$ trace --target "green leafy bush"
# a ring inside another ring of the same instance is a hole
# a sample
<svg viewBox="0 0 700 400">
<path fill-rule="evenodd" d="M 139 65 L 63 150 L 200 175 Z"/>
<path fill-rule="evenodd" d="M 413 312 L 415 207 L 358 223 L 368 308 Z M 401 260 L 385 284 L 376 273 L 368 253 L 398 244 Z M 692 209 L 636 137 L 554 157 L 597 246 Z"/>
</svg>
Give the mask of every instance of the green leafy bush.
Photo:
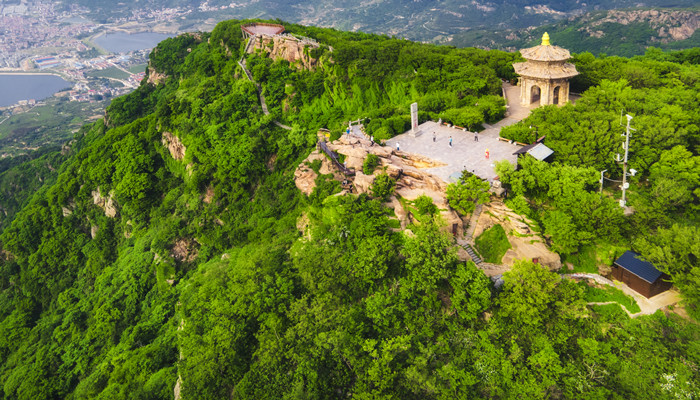
<svg viewBox="0 0 700 400">
<path fill-rule="evenodd" d="M 310 202 L 314 205 L 318 206 L 322 203 L 324 199 L 333 194 L 340 192 L 341 188 L 340 182 L 339 182 L 334 179 L 332 174 L 327 174 L 325 175 L 319 174 L 314 181 L 316 185 L 309 197 Z"/>
<path fill-rule="evenodd" d="M 420 214 L 425 215 L 430 215 L 430 216 L 434 215 L 439 211 L 437 207 L 433 202 L 432 198 L 426 195 L 422 195 L 414 200 L 414 204 Z"/>
<path fill-rule="evenodd" d="M 370 188 L 370 191 L 373 197 L 379 199 L 386 201 L 394 192 L 395 188 L 395 182 L 387 173 L 383 173 L 376 176 L 373 183 Z"/>
<path fill-rule="evenodd" d="M 375 131 L 373 135 L 375 141 L 386 140 L 391 139 L 393 136 L 393 132 L 390 127 L 382 126 Z"/>
<path fill-rule="evenodd" d="M 506 205 L 518 214 L 528 216 L 531 212 L 527 199 L 519 194 L 514 196 L 509 197 L 505 202 Z"/>
<path fill-rule="evenodd" d="M 475 244 L 479 253 L 483 256 L 485 261 L 491 263 L 500 263 L 503 256 L 511 247 L 506 234 L 503 228 L 500 224 L 497 224 L 485 231 L 475 239 Z"/>
<path fill-rule="evenodd" d="M 374 171 L 374 170 L 379 164 L 379 158 L 376 154 L 369 153 L 363 162 L 363 173 L 367 175 L 371 175 Z"/>
<path fill-rule="evenodd" d="M 473 175 L 463 181 L 461 180 L 455 183 L 447 185 L 446 195 L 449 205 L 463 215 L 469 214 L 474 211 L 476 204 L 482 204 L 488 201 L 490 196 L 488 192 L 490 184 Z"/>
<path fill-rule="evenodd" d="M 480 124 L 484 122 L 484 115 L 479 109 L 472 107 L 465 107 L 461 108 L 451 109 L 440 114 L 442 119 L 447 122 L 451 123 L 455 125 L 464 127 L 470 130 Z"/>
<path fill-rule="evenodd" d="M 533 143 L 537 139 L 536 134 L 537 136 L 536 130 L 523 123 L 519 123 L 517 124 L 503 127 L 500 131 L 500 136 L 504 138 L 512 140 L 516 142 L 528 144 Z"/>
<path fill-rule="evenodd" d="M 322 165 L 322 161 L 319 159 L 314 159 L 309 165 L 309 166 L 314 172 L 318 174 Z"/>
</svg>

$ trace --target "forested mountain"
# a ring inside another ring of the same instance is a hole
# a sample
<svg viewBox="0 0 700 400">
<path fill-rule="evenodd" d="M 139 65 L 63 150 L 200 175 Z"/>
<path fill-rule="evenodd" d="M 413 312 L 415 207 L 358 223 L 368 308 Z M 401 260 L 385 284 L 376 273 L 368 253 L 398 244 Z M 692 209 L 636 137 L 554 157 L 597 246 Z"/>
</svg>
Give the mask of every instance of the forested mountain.
<svg viewBox="0 0 700 400">
<path fill-rule="evenodd" d="M 700 10 L 696 8 L 689 9 L 627 9 L 608 11 L 598 11 L 565 19 L 554 24 L 546 24 L 536 28 L 495 30 L 477 29 L 457 34 L 442 41 L 457 46 L 473 46 L 485 48 L 494 48 L 512 51 L 537 45 L 545 31 L 555 38 L 556 44 L 577 53 L 584 52 L 631 57 L 631 56 L 644 54 L 647 48 L 654 47 L 665 49 L 687 49 L 700 47 Z"/>
<path fill-rule="evenodd" d="M 682 110 L 697 108 L 700 68 L 689 53 L 660 53 L 633 60 L 584 54 L 574 59 L 582 74 L 574 84 L 584 95 L 575 106 L 545 107 L 530 117 L 541 133 L 549 131 L 558 154 L 555 164 L 526 163 L 520 171 L 499 165 L 512 192 L 511 208 L 533 216 L 556 251 L 572 259 L 582 254 L 584 246 L 633 246 L 668 271 L 682 292 L 689 318 L 662 312 L 630 319 L 618 305 L 587 305 L 587 287 L 523 260 L 506 273 L 498 290 L 472 262 L 461 262 L 432 207 L 416 207 L 416 222 L 403 232 L 379 195 L 336 195 L 341 184 L 322 174 L 312 195 L 304 196 L 294 184 L 294 171 L 315 146 L 319 128 L 328 128 L 336 139 L 349 120 L 367 116 L 367 128 L 378 140 L 406 130 L 409 104 L 418 101 L 422 119 L 473 120 L 474 125 L 502 117 L 501 79 L 515 79 L 512 66 L 518 54 L 422 44 L 380 36 L 285 24 L 286 31 L 314 39 L 321 45 L 304 53 L 307 63 L 270 59 L 265 50 L 246 55 L 239 21 L 225 21 L 210 33 L 185 34 L 162 42 L 151 54 L 148 75 L 136 92 L 113 100 L 104 119 L 82 128 L 57 172 L 27 203 L 0 237 L 0 399 L 159 399 L 284 398 L 561 398 L 670 399 L 699 396 L 700 334 L 698 327 L 698 215 L 700 170 L 698 116 Z M 639 176 L 629 202 L 640 210 L 632 217 L 623 216 L 611 194 L 597 195 L 596 168 L 609 167 L 613 177 L 619 173 L 605 156 L 619 149 L 619 108 L 639 115 L 640 129 L 656 129 L 637 138 Z M 255 84 L 247 80 L 238 63 L 243 56 L 272 113 L 264 115 Z M 512 135 L 528 135 L 520 125 L 513 128 Z M 275 121 L 293 126 L 284 130 Z"/>
</svg>

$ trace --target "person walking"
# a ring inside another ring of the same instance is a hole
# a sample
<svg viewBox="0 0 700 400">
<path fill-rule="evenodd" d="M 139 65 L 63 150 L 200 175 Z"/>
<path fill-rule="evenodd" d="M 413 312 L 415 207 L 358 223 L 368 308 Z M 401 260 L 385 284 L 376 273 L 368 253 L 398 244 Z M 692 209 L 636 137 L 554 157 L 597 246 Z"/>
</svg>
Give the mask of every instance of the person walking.
<svg viewBox="0 0 700 400">
<path fill-rule="evenodd" d="M 474 132 L 474 141 L 478 142 L 479 141 L 478 138 L 478 132 Z"/>
<path fill-rule="evenodd" d="M 371 146 L 375 145 L 374 144 L 374 139 L 372 134 L 370 137 Z"/>
<path fill-rule="evenodd" d="M 397 142 L 396 145 L 396 149 L 398 152 L 400 147 L 399 146 L 399 142 Z"/>
<path fill-rule="evenodd" d="M 432 139 L 435 144 L 436 141 L 436 135 L 434 131 L 433 134 Z"/>
<path fill-rule="evenodd" d="M 450 135 L 449 140 L 449 147 L 452 148 L 452 138 Z"/>
<path fill-rule="evenodd" d="M 485 158 L 488 159 L 489 159 L 490 154 L 488 149 L 486 149 L 485 152 Z"/>
</svg>

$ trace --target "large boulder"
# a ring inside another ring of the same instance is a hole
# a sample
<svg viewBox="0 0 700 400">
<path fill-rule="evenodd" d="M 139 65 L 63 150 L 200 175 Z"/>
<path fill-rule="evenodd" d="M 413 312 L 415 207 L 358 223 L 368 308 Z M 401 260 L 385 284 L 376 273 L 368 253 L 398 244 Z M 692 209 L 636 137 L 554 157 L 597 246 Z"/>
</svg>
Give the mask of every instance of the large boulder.
<svg viewBox="0 0 700 400">
<path fill-rule="evenodd" d="M 359 170 L 358 170 L 355 175 L 353 183 L 358 193 L 358 194 L 365 193 L 370 193 L 370 188 L 374 181 L 375 176 L 371 175 L 366 175 Z"/>
</svg>

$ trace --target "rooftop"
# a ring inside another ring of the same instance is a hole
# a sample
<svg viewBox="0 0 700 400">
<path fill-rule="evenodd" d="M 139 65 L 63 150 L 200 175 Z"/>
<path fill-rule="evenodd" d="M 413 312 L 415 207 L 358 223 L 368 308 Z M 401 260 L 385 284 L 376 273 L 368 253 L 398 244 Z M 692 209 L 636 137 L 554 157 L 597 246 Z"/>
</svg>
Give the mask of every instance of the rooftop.
<svg viewBox="0 0 700 400">
<path fill-rule="evenodd" d="M 663 274 L 654 265 L 647 261 L 636 258 L 640 255 L 629 250 L 616 260 L 614 264 L 627 270 L 649 283 L 653 283 Z"/>
<path fill-rule="evenodd" d="M 538 160 L 543 161 L 555 152 L 539 141 L 532 144 L 524 146 L 513 153 L 514 155 L 521 154 L 529 154 Z"/>
<path fill-rule="evenodd" d="M 515 63 L 513 65 L 515 71 L 518 75 L 522 76 L 549 79 L 560 79 L 573 77 L 579 74 L 574 65 L 569 63 L 562 63 L 550 64 L 528 61 L 527 62 Z"/>
<path fill-rule="evenodd" d="M 560 61 L 565 61 L 571 58 L 570 52 L 562 47 L 551 45 L 549 36 L 546 31 L 543 36 L 541 45 L 521 50 L 521 55 L 527 60 L 551 62 Z"/>
</svg>

